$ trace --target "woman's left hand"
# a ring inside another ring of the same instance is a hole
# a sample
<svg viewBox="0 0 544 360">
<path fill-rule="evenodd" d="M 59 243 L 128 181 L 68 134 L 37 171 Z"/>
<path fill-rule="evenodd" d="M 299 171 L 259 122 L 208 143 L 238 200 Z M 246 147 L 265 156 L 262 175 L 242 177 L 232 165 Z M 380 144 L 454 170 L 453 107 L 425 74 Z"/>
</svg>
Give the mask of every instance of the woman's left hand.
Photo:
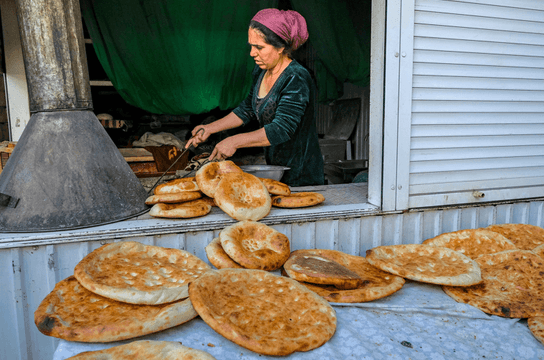
<svg viewBox="0 0 544 360">
<path fill-rule="evenodd" d="M 237 147 L 233 138 L 234 137 L 229 137 L 216 144 L 215 148 L 209 158 L 210 161 L 215 159 L 222 160 L 226 159 L 234 155 L 237 149 Z"/>
</svg>

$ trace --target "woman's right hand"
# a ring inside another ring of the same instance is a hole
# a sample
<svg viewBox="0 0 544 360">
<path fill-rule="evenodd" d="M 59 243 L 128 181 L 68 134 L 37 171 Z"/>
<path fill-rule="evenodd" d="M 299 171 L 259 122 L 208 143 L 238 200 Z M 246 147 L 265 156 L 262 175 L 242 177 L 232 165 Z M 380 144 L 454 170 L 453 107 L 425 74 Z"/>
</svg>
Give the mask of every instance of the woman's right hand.
<svg viewBox="0 0 544 360">
<path fill-rule="evenodd" d="M 191 145 L 195 147 L 195 148 L 201 143 L 205 142 L 209 137 L 212 134 L 208 129 L 206 125 L 197 125 L 192 131 L 192 135 L 193 137 L 189 140 L 185 146 L 186 149 L 190 147 Z"/>
</svg>

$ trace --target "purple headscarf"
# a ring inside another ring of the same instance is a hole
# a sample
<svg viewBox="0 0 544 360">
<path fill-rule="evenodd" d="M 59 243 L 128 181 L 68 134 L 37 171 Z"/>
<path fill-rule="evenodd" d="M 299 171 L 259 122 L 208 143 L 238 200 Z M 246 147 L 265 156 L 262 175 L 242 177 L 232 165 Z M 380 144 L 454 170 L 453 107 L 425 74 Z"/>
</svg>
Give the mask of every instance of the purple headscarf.
<svg viewBox="0 0 544 360">
<path fill-rule="evenodd" d="M 295 11 L 289 10 L 284 11 L 273 8 L 261 10 L 251 19 L 265 26 L 276 34 L 288 43 L 292 45 L 293 50 L 295 50 L 303 44 L 308 39 L 309 35 L 304 17 Z"/>
</svg>

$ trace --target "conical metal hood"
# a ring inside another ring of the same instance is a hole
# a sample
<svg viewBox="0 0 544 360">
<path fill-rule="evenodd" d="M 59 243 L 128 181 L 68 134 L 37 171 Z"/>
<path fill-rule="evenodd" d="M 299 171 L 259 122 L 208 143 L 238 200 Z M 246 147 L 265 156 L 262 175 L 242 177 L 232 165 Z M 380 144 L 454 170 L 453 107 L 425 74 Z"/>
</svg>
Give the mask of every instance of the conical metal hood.
<svg viewBox="0 0 544 360">
<path fill-rule="evenodd" d="M 145 204 L 147 193 L 123 157 L 94 114 L 89 111 L 59 111 L 34 113 L 0 176 L 0 192 L 18 200 L 16 207 L 0 206 L 0 232 L 35 232 L 78 228 L 114 222 L 135 216 L 149 209 Z"/>
</svg>

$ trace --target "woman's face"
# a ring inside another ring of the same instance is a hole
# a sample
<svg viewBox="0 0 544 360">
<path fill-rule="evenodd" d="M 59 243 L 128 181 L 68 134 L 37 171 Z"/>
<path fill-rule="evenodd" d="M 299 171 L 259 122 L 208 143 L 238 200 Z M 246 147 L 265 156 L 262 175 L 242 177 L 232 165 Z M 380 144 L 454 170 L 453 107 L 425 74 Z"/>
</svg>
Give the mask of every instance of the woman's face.
<svg viewBox="0 0 544 360">
<path fill-rule="evenodd" d="M 263 36 L 259 32 L 254 29 L 250 28 L 248 32 L 248 42 L 251 48 L 250 52 L 250 56 L 254 59 L 255 63 L 262 69 L 272 69 L 277 65 L 283 54 L 283 48 L 278 49 L 271 45 L 266 43 Z"/>
</svg>

